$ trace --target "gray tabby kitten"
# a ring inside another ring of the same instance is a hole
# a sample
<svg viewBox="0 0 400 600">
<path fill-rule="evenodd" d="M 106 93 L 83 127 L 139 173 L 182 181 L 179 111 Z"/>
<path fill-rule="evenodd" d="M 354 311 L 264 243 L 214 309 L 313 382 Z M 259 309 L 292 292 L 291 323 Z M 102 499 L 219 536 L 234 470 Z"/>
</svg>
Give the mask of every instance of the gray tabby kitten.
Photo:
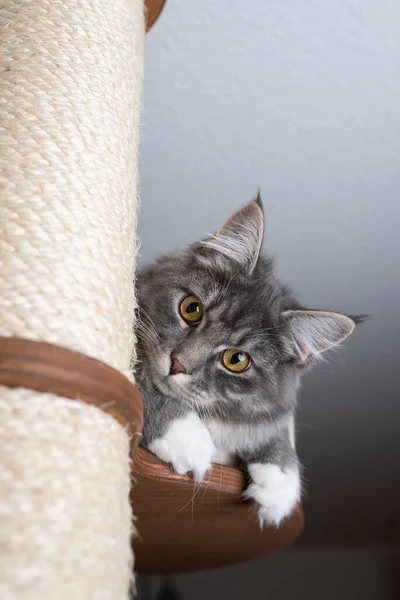
<svg viewBox="0 0 400 600">
<path fill-rule="evenodd" d="M 137 383 L 144 401 L 143 445 L 172 466 L 179 475 L 190 472 L 200 481 L 214 462 L 228 463 L 230 457 L 245 463 L 251 480 L 245 495 L 256 503 L 261 527 L 264 523 L 277 525 L 292 512 L 301 495 L 300 468 L 294 441 L 294 416 L 297 392 L 301 375 L 314 358 L 343 340 L 352 332 L 358 319 L 331 312 L 305 309 L 275 277 L 271 260 L 260 255 L 264 224 L 262 204 L 259 197 L 233 214 L 215 235 L 186 249 L 161 258 L 154 264 L 140 271 L 137 280 L 139 314 Z"/>
</svg>

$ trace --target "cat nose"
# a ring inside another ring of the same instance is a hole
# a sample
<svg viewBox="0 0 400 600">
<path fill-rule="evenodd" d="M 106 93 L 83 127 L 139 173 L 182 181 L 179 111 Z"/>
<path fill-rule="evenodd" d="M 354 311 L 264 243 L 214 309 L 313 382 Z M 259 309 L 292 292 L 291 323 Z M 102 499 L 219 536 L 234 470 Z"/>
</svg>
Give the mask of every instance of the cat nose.
<svg viewBox="0 0 400 600">
<path fill-rule="evenodd" d="M 183 366 L 177 359 L 172 356 L 171 357 L 171 365 L 169 373 L 170 375 L 174 375 L 180 373 L 186 373 L 186 369 Z"/>
</svg>

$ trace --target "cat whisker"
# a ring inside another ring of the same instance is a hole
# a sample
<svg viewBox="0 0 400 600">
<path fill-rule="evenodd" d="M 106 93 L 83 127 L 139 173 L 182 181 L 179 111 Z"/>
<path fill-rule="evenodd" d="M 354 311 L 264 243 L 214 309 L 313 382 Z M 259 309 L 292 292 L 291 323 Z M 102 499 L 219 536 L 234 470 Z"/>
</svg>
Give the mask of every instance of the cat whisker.
<svg viewBox="0 0 400 600">
<path fill-rule="evenodd" d="M 150 323 L 154 326 L 154 322 L 151 318 L 150 316 L 144 308 L 140 306 L 138 306 L 138 310 L 141 314 L 147 318 Z"/>
<path fill-rule="evenodd" d="M 192 509 L 193 511 L 193 503 L 195 498 L 199 492 L 201 488 L 201 484 L 202 482 L 200 480 L 198 490 L 196 492 L 196 482 L 194 482 L 193 489 L 193 494 L 189 500 L 177 511 L 171 516 L 175 516 L 181 512 L 188 506 L 192 503 Z M 193 513 L 192 511 L 192 520 L 194 518 Z"/>
<path fill-rule="evenodd" d="M 153 324 L 148 321 L 144 321 L 141 317 L 140 313 L 139 316 L 137 320 L 137 329 L 139 332 L 141 331 L 145 333 L 149 336 L 156 341 L 161 338 L 160 337 Z"/>
<path fill-rule="evenodd" d="M 142 329 L 138 329 L 137 332 L 139 342 L 146 342 L 151 345 L 156 343 L 156 342 L 155 338 L 146 331 Z"/>
<path fill-rule="evenodd" d="M 212 472 L 210 469 L 209 473 L 209 477 L 207 482 L 205 482 L 204 491 L 200 504 L 200 508 L 201 508 L 207 491 L 209 483 L 210 483 L 211 479 Z M 216 464 L 214 463 L 213 463 L 214 465 Z"/>
<path fill-rule="evenodd" d="M 142 321 L 138 320 L 137 325 L 137 331 L 146 335 L 151 339 L 155 341 L 159 340 L 159 335 L 150 327 Z"/>
</svg>

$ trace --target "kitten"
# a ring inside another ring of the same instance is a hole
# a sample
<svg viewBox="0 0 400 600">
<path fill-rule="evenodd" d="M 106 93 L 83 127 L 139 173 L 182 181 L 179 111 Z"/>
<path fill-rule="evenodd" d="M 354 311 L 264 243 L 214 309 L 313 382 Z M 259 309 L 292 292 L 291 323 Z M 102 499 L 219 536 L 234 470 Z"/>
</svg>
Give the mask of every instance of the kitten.
<svg viewBox="0 0 400 600">
<path fill-rule="evenodd" d="M 264 226 L 262 203 L 259 197 L 233 214 L 215 235 L 184 250 L 164 257 L 138 273 L 137 284 L 139 310 L 137 383 L 144 401 L 144 424 L 142 444 L 181 474 L 191 472 L 200 481 L 214 462 L 224 462 L 231 456 L 246 464 L 251 481 L 244 496 L 256 502 L 261 527 L 264 523 L 277 525 L 290 514 L 301 498 L 300 468 L 294 441 L 294 416 L 297 392 L 302 372 L 318 356 L 350 335 L 359 319 L 332 312 L 305 309 L 275 277 L 271 260 L 260 255 Z"/>
</svg>

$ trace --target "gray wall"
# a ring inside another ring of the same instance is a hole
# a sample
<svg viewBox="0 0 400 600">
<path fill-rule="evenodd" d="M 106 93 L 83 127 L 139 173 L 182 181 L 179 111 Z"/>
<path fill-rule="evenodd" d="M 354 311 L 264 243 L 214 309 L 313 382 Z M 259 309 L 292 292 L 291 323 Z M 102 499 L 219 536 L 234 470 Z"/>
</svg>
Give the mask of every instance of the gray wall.
<svg viewBox="0 0 400 600">
<path fill-rule="evenodd" d="M 170 582 L 177 593 L 176 600 L 249 600 L 331 600 L 400 600 L 400 555 L 392 546 L 375 546 L 296 549 L 291 548 L 282 553 L 241 565 L 236 565 L 217 570 L 174 576 Z M 165 581 L 160 578 L 139 578 L 139 600 L 160 600 Z"/>
<path fill-rule="evenodd" d="M 308 493 L 305 503 L 307 529 L 302 543 L 340 543 L 388 540 L 394 534 L 389 522 L 400 505 L 399 299 L 400 295 L 400 5 L 397 0 L 285 0 L 217 0 L 168 0 L 161 18 L 149 34 L 146 43 L 144 111 L 140 163 L 142 205 L 139 224 L 142 262 L 187 243 L 217 228 L 233 210 L 253 196 L 260 185 L 267 213 L 266 250 L 276 256 L 278 273 L 298 291 L 305 304 L 357 313 L 371 312 L 373 319 L 362 326 L 339 355 L 332 355 L 329 363 L 318 367 L 304 382 L 299 419 L 299 451 L 305 465 Z"/>
</svg>

